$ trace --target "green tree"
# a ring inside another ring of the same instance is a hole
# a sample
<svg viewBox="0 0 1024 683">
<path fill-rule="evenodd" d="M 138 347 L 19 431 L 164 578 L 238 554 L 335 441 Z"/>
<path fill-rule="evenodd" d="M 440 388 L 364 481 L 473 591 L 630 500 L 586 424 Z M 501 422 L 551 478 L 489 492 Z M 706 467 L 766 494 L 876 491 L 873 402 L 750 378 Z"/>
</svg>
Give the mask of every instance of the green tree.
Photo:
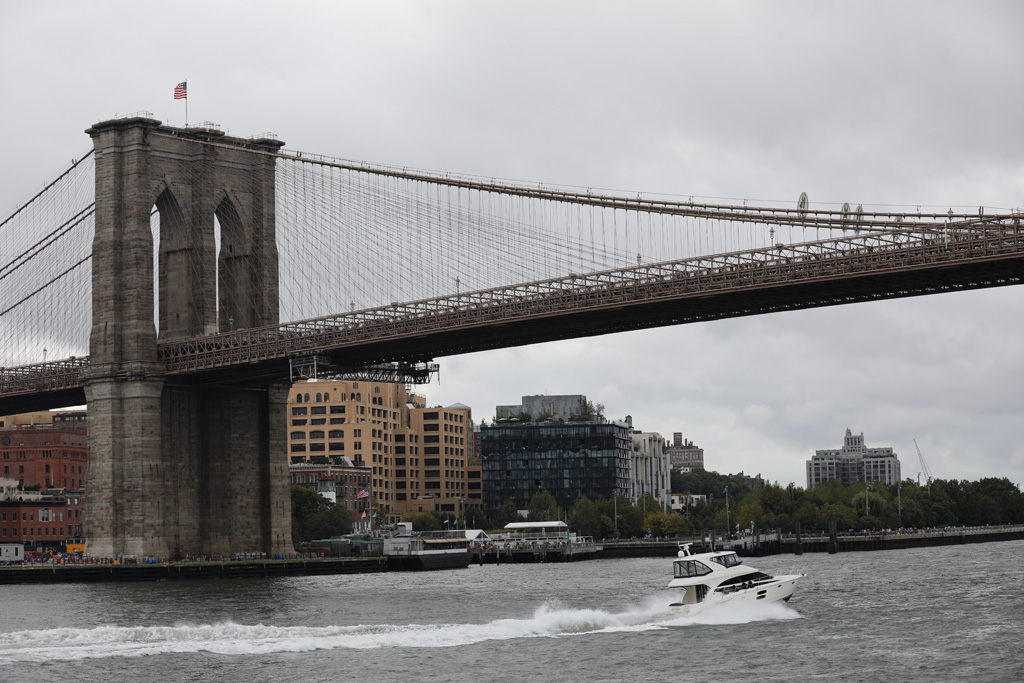
<svg viewBox="0 0 1024 683">
<path fill-rule="evenodd" d="M 848 505 L 840 503 L 830 503 L 819 509 L 816 519 L 816 522 L 819 528 L 824 530 L 828 529 L 830 520 L 837 519 L 837 527 L 841 532 L 851 528 L 855 528 L 857 517 L 853 509 Z"/>
<path fill-rule="evenodd" d="M 675 536 L 687 531 L 686 522 L 683 516 L 677 513 L 659 510 L 659 511 L 649 514 L 645 520 L 645 525 L 655 536 Z"/>
<path fill-rule="evenodd" d="M 778 486 L 777 484 L 767 484 L 760 493 L 760 504 L 765 514 L 777 515 L 791 512 L 793 503 L 791 496 L 791 492 Z"/>
<path fill-rule="evenodd" d="M 552 494 L 545 490 L 541 490 L 532 497 L 528 505 L 528 521 L 535 522 L 560 520 L 562 516 L 562 512 Z"/>
<path fill-rule="evenodd" d="M 761 505 L 755 501 L 744 501 L 736 514 L 735 519 L 736 524 L 739 524 L 741 528 L 748 528 L 752 523 L 754 528 L 761 528 L 764 516 L 764 512 Z"/>
<path fill-rule="evenodd" d="M 641 538 L 646 534 L 645 517 L 641 508 L 632 504 L 625 496 L 618 496 L 614 502 L 617 507 L 618 519 L 618 531 L 620 537 L 637 538 Z"/>
<path fill-rule="evenodd" d="M 352 532 L 352 523 L 347 510 L 343 506 L 335 504 L 329 504 L 329 506 L 314 513 L 306 520 L 305 525 L 306 540 L 324 539 L 348 534 Z"/>
<path fill-rule="evenodd" d="M 483 529 L 489 527 L 489 521 L 487 517 L 479 508 L 473 507 L 467 507 L 464 512 L 464 519 L 466 528 L 473 529 Z"/>
<path fill-rule="evenodd" d="M 351 532 L 351 523 L 344 509 L 332 503 L 315 491 L 294 484 L 291 488 L 292 508 L 292 536 L 294 542 L 303 542 Z M 339 512 L 329 513 L 333 507 L 338 507 Z"/>
<path fill-rule="evenodd" d="M 596 539 L 608 538 L 614 536 L 614 523 L 610 516 L 602 512 L 599 506 L 587 498 L 581 496 L 568 512 L 568 526 L 580 536 L 590 536 Z"/>
<path fill-rule="evenodd" d="M 509 523 L 523 521 L 513 500 L 509 499 L 502 503 L 491 518 L 491 525 L 495 528 L 502 528 Z"/>
<path fill-rule="evenodd" d="M 412 523 L 414 531 L 437 531 L 442 528 L 442 524 L 436 515 L 430 512 L 414 513 L 402 516 L 403 521 Z"/>
</svg>

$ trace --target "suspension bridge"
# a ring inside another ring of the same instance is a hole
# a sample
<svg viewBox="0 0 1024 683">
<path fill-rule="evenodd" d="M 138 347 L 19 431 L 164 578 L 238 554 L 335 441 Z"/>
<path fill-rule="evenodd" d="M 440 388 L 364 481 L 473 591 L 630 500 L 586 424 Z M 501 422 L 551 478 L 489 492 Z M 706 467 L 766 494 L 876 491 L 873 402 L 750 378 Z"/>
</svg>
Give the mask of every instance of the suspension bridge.
<svg viewBox="0 0 1024 683">
<path fill-rule="evenodd" d="M 716 203 L 685 198 L 534 184 L 356 162 L 285 149 L 272 135 L 236 139 L 210 125 L 176 130 L 142 114 L 90 127 L 94 147 L 0 223 L 0 414 L 88 403 L 90 411 L 90 516 L 102 521 L 89 536 L 97 552 L 163 555 L 186 539 L 210 553 L 258 550 L 283 553 L 290 545 L 284 460 L 285 392 L 297 369 L 319 362 L 354 375 L 414 382 L 429 374 L 439 356 L 723 318 L 1021 283 L 1024 252 L 1019 210 L 812 206 L 808 201 Z"/>
</svg>

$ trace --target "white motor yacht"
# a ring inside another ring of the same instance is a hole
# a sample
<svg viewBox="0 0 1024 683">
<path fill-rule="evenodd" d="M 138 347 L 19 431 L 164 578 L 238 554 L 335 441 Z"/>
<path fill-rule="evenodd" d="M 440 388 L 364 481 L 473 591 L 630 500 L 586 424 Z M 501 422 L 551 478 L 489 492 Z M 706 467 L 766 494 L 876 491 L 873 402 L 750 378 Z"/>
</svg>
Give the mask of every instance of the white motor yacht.
<svg viewBox="0 0 1024 683">
<path fill-rule="evenodd" d="M 717 551 L 694 554 L 690 552 L 690 544 L 683 544 L 673 564 L 673 578 L 668 585 L 670 590 L 678 593 L 678 598 L 671 603 L 672 608 L 688 614 L 694 614 L 712 605 L 737 602 L 757 602 L 788 601 L 795 590 L 797 582 L 806 575 L 798 574 L 774 577 L 744 564 L 734 551 Z"/>
</svg>

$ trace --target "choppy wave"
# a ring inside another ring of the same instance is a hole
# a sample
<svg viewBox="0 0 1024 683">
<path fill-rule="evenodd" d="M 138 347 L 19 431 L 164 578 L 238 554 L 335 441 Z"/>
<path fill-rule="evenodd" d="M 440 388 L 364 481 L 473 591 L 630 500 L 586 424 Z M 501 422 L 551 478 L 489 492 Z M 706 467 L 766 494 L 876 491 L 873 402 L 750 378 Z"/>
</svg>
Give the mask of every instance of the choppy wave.
<svg viewBox="0 0 1024 683">
<path fill-rule="evenodd" d="M 550 602 L 537 609 L 531 617 L 520 619 L 499 619 L 488 623 L 324 626 L 296 626 L 250 625 L 227 622 L 206 625 L 140 626 L 103 626 L 89 629 L 63 628 L 0 633 L 0 664 L 120 657 L 135 657 L 160 654 L 202 652 L 227 655 L 259 654 L 345 648 L 360 649 L 385 648 L 438 648 L 468 645 L 484 641 L 542 637 L 567 637 L 581 634 L 620 631 L 638 631 L 712 624 L 737 624 L 767 620 L 797 618 L 799 614 L 781 603 L 720 606 L 693 617 L 682 617 L 665 611 L 668 599 L 653 597 L 618 614 L 600 610 L 566 608 L 557 602 Z"/>
</svg>

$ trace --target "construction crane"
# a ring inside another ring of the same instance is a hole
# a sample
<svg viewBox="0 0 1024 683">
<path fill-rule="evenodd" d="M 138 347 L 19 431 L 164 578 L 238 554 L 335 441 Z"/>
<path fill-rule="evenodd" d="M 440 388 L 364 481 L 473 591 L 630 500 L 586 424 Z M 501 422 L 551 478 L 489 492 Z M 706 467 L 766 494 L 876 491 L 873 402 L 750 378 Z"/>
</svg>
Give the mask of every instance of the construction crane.
<svg viewBox="0 0 1024 683">
<path fill-rule="evenodd" d="M 931 472 L 915 439 L 914 441 L 922 471 L 925 475 L 928 489 L 930 497 L 930 485 L 933 478 Z M 920 483 L 920 471 L 918 477 L 918 486 Z"/>
</svg>

